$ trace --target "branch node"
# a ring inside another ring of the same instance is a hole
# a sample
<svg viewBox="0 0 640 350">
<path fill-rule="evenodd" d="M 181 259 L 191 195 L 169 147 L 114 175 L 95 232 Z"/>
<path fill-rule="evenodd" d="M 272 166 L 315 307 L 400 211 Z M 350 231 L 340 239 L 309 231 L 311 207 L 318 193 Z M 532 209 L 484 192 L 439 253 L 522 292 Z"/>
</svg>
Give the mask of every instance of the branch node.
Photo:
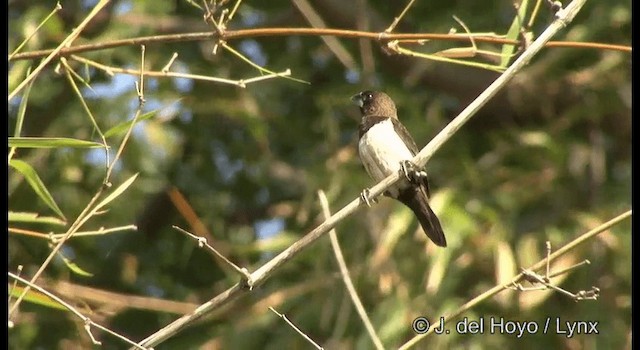
<svg viewBox="0 0 640 350">
<path fill-rule="evenodd" d="M 164 73 L 167 73 L 177 57 L 178 57 L 178 53 L 176 52 L 174 52 L 168 63 L 160 70 Z"/>
<path fill-rule="evenodd" d="M 243 289 L 247 289 L 250 291 L 252 291 L 255 284 L 255 282 L 247 269 L 243 267 L 239 270 L 242 272 L 242 275 L 240 283 L 240 287 Z"/>
<path fill-rule="evenodd" d="M 85 318 L 84 321 L 85 322 L 84 327 L 85 330 L 89 336 L 91 340 L 94 345 L 102 345 L 102 343 L 95 338 L 91 331 L 91 326 L 92 322 L 89 318 Z"/>
</svg>

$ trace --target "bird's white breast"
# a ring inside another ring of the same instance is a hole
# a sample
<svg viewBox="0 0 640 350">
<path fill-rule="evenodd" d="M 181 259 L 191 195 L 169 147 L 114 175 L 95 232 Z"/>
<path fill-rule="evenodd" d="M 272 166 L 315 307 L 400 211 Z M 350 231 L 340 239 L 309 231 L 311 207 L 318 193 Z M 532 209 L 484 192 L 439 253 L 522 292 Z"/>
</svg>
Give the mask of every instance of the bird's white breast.
<svg viewBox="0 0 640 350">
<path fill-rule="evenodd" d="M 411 160 L 413 156 L 405 144 L 395 131 L 391 120 L 385 120 L 372 126 L 359 140 L 359 153 L 361 160 L 370 176 L 377 182 L 400 170 L 400 162 L 406 160 Z"/>
</svg>

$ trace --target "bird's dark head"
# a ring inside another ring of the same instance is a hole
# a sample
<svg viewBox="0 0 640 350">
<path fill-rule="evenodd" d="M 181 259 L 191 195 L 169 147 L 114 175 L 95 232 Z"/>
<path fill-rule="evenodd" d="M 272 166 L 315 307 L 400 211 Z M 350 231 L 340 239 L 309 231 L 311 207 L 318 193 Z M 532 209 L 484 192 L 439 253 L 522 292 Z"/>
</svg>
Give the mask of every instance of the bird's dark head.
<svg viewBox="0 0 640 350">
<path fill-rule="evenodd" d="M 383 92 L 373 91 L 366 90 L 368 91 L 363 91 L 351 97 L 351 100 L 359 106 L 363 118 L 364 117 L 375 116 L 397 118 L 397 112 L 395 104 L 391 98 Z"/>
</svg>

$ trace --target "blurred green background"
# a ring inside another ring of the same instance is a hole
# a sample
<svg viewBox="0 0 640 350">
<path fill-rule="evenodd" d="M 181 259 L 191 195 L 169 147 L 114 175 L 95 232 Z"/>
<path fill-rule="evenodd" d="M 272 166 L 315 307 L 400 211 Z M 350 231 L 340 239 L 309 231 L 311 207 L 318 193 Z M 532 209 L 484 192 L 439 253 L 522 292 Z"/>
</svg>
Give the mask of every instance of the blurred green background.
<svg viewBox="0 0 640 350">
<path fill-rule="evenodd" d="M 373 184 L 359 162 L 356 147 L 359 113 L 348 97 L 364 89 L 384 90 L 397 102 L 400 118 L 421 148 L 499 75 L 493 71 L 384 53 L 376 41 L 340 38 L 329 46 L 318 36 L 272 36 L 228 41 L 229 45 L 258 64 L 278 73 L 291 68 L 292 76 L 309 84 L 279 78 L 248 84 L 246 88 L 194 79 L 149 77 L 145 81 L 144 113 L 155 111 L 152 117 L 137 124 L 111 177 L 114 189 L 137 172 L 138 179 L 103 212 L 87 221 L 80 232 L 138 224 L 138 229 L 70 239 L 60 253 L 91 276 L 76 272 L 58 255 L 37 282 L 76 306 L 86 316 L 137 342 L 238 282 L 239 277 L 172 224 L 204 236 L 234 263 L 253 271 L 323 221 L 316 191 L 324 189 L 335 212 Z M 390 198 L 360 211 L 337 225 L 338 236 L 357 290 L 385 347 L 396 348 L 415 335 L 410 322 L 420 316 L 436 319 L 544 257 L 547 239 L 555 249 L 631 207 L 631 53 L 593 48 L 545 47 L 517 77 L 441 148 L 427 164 L 432 188 L 431 204 L 443 224 L 449 246 L 443 250 L 428 242 L 410 211 Z M 261 349 L 308 348 L 312 346 L 267 307 L 275 308 L 326 349 L 371 349 L 372 343 L 344 288 L 328 238 L 324 237 L 277 271 L 262 287 L 211 314 L 155 349 Z M 552 281 L 571 293 L 597 286 L 601 292 L 599 300 L 577 302 L 557 292 L 504 292 L 463 314 L 470 319 L 502 317 L 506 320 L 543 322 L 548 317 L 571 321 L 598 321 L 599 334 L 570 337 L 560 334 L 515 336 L 498 334 L 430 336 L 416 348 L 487 349 L 502 347 L 586 349 L 631 347 L 631 223 L 628 219 L 565 255 L 551 268 L 555 270 L 589 259 L 591 263 Z M 32 165 L 68 220 L 66 226 L 9 221 L 8 246 L 9 272 L 24 266 L 21 275 L 30 278 L 52 250 L 48 240 L 22 232 L 64 233 L 100 188 L 106 171 L 104 150 L 74 148 L 18 149 L 13 158 Z M 294 1 L 245 1 L 228 24 L 228 30 L 271 27 L 311 27 L 304 14 L 315 13 L 328 27 L 378 32 L 385 30 L 407 3 L 371 0 L 348 3 L 334 0 Z M 153 35 L 209 31 L 201 10 L 187 1 L 120 1 L 113 1 L 85 29 L 74 45 Z M 56 59 L 37 78 L 29 95 L 21 136 L 65 137 L 102 142 L 65 75 L 55 73 Z M 458 16 L 472 32 L 506 34 L 516 14 L 513 2 L 417 1 L 394 31 L 398 33 L 443 33 L 464 31 L 452 16 Z M 70 312 L 26 300 L 12 317 L 8 346 L 13 349 L 92 348 L 82 322 Z M 147 70 L 159 71 L 178 52 L 170 71 L 233 79 L 261 76 L 259 71 L 222 47 L 213 55 L 213 41 L 148 44 L 145 55 Z M 76 81 L 102 132 L 133 118 L 138 107 L 134 75 L 110 75 L 69 58 L 69 64 L 85 82 Z M 631 45 L 631 0 L 588 1 L 577 17 L 555 40 Z M 97 1 L 61 1 L 63 9 L 47 21 L 21 52 L 55 48 L 88 14 Z M 8 1 L 8 48 L 11 53 L 53 9 L 55 1 Z M 8 210 L 55 216 L 19 172 L 8 169 Z M 140 47 L 127 46 L 78 54 L 108 66 L 139 69 Z M 41 59 L 8 61 L 9 92 L 14 89 Z M 409 48 L 428 53 L 467 45 L 463 42 L 429 41 Z M 554 19 L 544 3 L 529 31 L 537 35 Z M 21 98 L 8 101 L 9 133 L 13 137 Z M 94 329 L 106 349 L 127 348 L 126 343 Z M 113 160 L 124 133 L 107 138 Z M 470 60 L 498 65 L 500 57 L 481 55 Z M 478 44 L 482 50 L 500 53 L 500 45 Z M 232 8 L 236 2 L 221 2 L 219 10 Z"/>
</svg>

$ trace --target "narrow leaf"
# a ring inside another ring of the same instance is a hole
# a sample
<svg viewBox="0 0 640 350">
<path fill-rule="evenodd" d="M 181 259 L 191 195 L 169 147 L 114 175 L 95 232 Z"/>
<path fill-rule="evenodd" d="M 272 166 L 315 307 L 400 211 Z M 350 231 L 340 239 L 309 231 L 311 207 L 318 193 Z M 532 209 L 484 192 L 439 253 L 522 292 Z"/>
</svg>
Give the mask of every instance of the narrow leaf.
<svg viewBox="0 0 640 350">
<path fill-rule="evenodd" d="M 134 182 L 138 175 L 138 172 L 128 179 L 117 188 L 102 201 L 96 206 L 95 211 L 99 210 L 110 202 L 112 201 L 125 191 L 130 185 Z"/>
<path fill-rule="evenodd" d="M 129 120 L 118 124 L 108 130 L 104 134 L 105 138 L 107 138 L 126 132 L 131 126 L 134 120 Z M 137 118 L 137 123 L 151 118 L 157 113 L 157 110 L 153 110 L 155 111 L 148 112 Z"/>
<path fill-rule="evenodd" d="M 517 13 L 506 35 L 506 39 L 514 40 L 518 40 L 523 24 L 524 23 L 528 5 L 528 0 L 523 0 L 520 5 Z M 502 46 L 501 60 L 500 67 L 507 67 L 513 55 L 515 49 L 515 45 L 510 44 L 506 44 Z"/>
<path fill-rule="evenodd" d="M 26 87 L 19 106 L 15 128 L 14 135 L 16 137 L 20 136 L 24 120 L 24 117 L 26 113 L 26 109 L 29 96 L 31 88 L 33 84 L 32 80 Z M 12 147 L 7 158 L 11 160 L 15 152 L 15 147 Z M 27 71 L 27 77 L 31 72 L 30 67 Z"/>
<path fill-rule="evenodd" d="M 35 137 L 9 137 L 8 147 L 29 148 L 58 148 L 63 147 L 86 148 L 104 148 L 103 144 L 91 141 L 68 138 L 57 138 Z"/>
<path fill-rule="evenodd" d="M 50 208 L 64 220 L 67 220 L 48 190 L 34 169 L 27 163 L 23 161 L 15 159 L 9 160 L 9 165 L 11 166 L 23 175 L 35 192 L 44 202 Z"/>
<path fill-rule="evenodd" d="M 64 306 L 40 292 L 33 289 L 29 289 L 29 290 L 25 295 L 24 300 L 32 303 L 52 308 L 63 310 L 68 310 Z M 21 286 L 17 286 L 14 288 L 10 286 L 9 288 L 11 297 L 17 298 L 21 295 L 25 288 Z"/>
<path fill-rule="evenodd" d="M 56 225 L 61 226 L 65 226 L 67 222 L 59 219 L 59 218 L 48 216 L 41 216 L 37 213 L 27 212 L 18 212 L 8 211 L 8 222 L 25 222 L 40 223 Z"/>
<path fill-rule="evenodd" d="M 94 275 L 82 269 L 76 264 L 61 254 L 59 254 L 62 259 L 68 268 L 73 272 L 78 275 L 84 276 L 87 277 L 93 277 Z"/>
</svg>

